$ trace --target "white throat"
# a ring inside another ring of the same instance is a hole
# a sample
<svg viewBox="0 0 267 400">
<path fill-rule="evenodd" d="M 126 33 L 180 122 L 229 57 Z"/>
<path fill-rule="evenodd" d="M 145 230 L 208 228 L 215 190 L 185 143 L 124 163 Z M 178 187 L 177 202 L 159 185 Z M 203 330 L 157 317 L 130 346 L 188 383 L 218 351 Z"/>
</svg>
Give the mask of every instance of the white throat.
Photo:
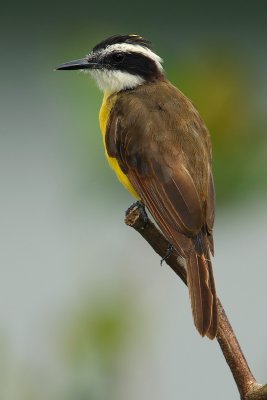
<svg viewBox="0 0 267 400">
<path fill-rule="evenodd" d="M 92 76 L 96 81 L 99 87 L 102 91 L 111 93 L 118 92 L 122 90 L 131 89 L 136 87 L 144 83 L 144 79 L 137 75 L 133 75 L 127 72 L 123 72 L 118 70 L 106 70 L 108 69 L 100 70 L 88 70 Z"/>
</svg>

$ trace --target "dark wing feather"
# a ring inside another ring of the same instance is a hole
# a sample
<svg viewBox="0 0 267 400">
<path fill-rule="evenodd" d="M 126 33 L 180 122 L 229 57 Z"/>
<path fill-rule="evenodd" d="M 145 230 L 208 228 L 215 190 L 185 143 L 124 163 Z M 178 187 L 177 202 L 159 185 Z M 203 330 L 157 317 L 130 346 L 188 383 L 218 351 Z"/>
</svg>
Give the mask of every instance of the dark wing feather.
<svg viewBox="0 0 267 400">
<path fill-rule="evenodd" d="M 161 82 L 161 88 L 157 87 L 151 94 L 152 85 L 146 85 L 137 89 L 119 94 L 114 107 L 111 113 L 106 138 L 106 145 L 109 156 L 116 158 L 122 170 L 128 177 L 134 188 L 155 219 L 162 231 L 179 252 L 189 263 L 188 271 L 189 277 L 188 282 L 191 295 L 192 308 L 196 325 L 202 335 L 208 334 L 211 323 L 215 289 L 209 281 L 209 268 L 202 253 L 206 255 L 210 252 L 205 247 L 206 240 L 202 241 L 203 234 L 209 236 L 212 244 L 212 231 L 214 215 L 214 198 L 212 177 L 210 171 L 210 151 L 208 134 L 200 118 L 190 102 L 177 90 L 166 82 Z M 200 238 L 203 248 L 198 255 L 195 249 L 195 241 Z"/>
<path fill-rule="evenodd" d="M 156 212 L 155 208 L 160 211 L 167 224 L 177 231 L 189 237 L 195 237 L 205 224 L 207 196 L 208 174 L 207 168 L 210 164 L 205 161 L 210 157 L 204 147 L 201 157 L 197 152 L 200 143 L 203 148 L 201 137 L 195 137 L 195 143 L 190 143 L 190 135 L 186 122 L 182 120 L 177 110 L 183 111 L 182 106 L 186 109 L 185 116 L 189 119 L 198 117 L 187 109 L 189 105 L 194 110 L 189 101 L 181 105 L 183 98 L 177 98 L 178 91 L 174 91 L 172 86 L 165 86 L 167 99 L 154 100 L 156 104 L 150 105 L 151 98 L 147 92 L 137 95 L 131 91 L 120 94 L 111 114 L 106 137 L 106 145 L 109 156 L 114 157 L 118 160 L 121 169 L 126 174 L 141 198 L 149 194 L 149 200 L 146 205 L 152 213 Z M 188 141 L 193 151 L 192 160 L 188 158 Z M 176 114 L 173 111 L 173 104 L 176 100 L 177 106 Z M 192 174 L 192 164 L 196 164 L 194 168 L 194 174 Z M 197 177 L 193 176 L 197 171 Z"/>
<path fill-rule="evenodd" d="M 207 238 L 208 236 L 210 250 L 213 256 L 214 256 L 214 247 L 213 236 L 212 234 L 215 216 L 215 194 L 213 178 L 212 174 L 210 171 L 209 182 L 208 192 L 207 201 L 206 220 L 207 234 Z"/>
</svg>

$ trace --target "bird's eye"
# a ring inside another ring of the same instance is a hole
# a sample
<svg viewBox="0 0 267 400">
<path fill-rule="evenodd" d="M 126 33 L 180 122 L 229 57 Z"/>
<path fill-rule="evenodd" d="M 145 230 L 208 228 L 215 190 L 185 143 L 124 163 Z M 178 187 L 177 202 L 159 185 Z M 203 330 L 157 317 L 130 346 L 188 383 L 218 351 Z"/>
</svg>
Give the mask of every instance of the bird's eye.
<svg viewBox="0 0 267 400">
<path fill-rule="evenodd" d="M 118 62 L 122 62 L 125 56 L 124 53 L 115 53 L 113 54 L 112 55 L 112 60 Z"/>
</svg>

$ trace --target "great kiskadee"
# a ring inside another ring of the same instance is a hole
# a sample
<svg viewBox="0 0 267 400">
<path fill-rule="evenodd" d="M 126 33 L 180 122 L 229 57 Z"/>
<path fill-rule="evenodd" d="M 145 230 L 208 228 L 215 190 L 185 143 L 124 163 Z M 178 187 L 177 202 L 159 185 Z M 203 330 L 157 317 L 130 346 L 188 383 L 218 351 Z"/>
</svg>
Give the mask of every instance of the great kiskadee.
<svg viewBox="0 0 267 400">
<path fill-rule="evenodd" d="M 161 58 L 152 51 L 150 42 L 137 35 L 115 35 L 97 44 L 85 58 L 59 65 L 58 70 L 80 70 L 89 71 L 104 94 L 103 104 L 100 110 L 100 123 L 107 159 L 122 184 L 147 207 L 165 236 L 185 262 L 194 323 L 199 333 L 212 339 L 216 336 L 218 324 L 216 294 L 210 256 L 213 255 L 214 189 L 211 165 L 211 146 L 209 133 L 203 121 L 190 100 L 165 78 Z"/>
</svg>

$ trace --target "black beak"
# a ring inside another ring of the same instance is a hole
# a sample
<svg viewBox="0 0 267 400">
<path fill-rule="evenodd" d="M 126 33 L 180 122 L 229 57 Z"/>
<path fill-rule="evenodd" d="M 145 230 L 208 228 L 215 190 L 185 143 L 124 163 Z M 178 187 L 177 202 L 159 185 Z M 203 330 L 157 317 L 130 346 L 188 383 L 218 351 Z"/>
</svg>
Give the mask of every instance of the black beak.
<svg viewBox="0 0 267 400">
<path fill-rule="evenodd" d="M 91 61 L 85 58 L 83 59 L 76 60 L 68 62 L 67 62 L 58 66 L 56 69 L 57 70 L 75 70 L 92 69 L 96 69 L 99 67 L 97 63 Z"/>
</svg>

